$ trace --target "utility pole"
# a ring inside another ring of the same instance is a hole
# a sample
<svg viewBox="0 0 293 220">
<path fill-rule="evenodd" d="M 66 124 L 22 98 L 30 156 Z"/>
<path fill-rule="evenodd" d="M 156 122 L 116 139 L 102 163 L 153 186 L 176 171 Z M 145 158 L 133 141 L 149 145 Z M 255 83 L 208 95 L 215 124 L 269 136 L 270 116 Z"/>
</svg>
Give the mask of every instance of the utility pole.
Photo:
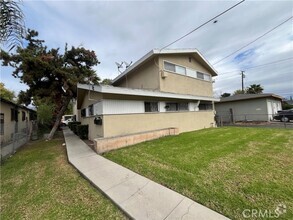
<svg viewBox="0 0 293 220">
<path fill-rule="evenodd" d="M 244 81 L 245 76 L 244 72 L 246 71 L 241 71 L 242 87 L 242 92 L 244 95 Z"/>
</svg>

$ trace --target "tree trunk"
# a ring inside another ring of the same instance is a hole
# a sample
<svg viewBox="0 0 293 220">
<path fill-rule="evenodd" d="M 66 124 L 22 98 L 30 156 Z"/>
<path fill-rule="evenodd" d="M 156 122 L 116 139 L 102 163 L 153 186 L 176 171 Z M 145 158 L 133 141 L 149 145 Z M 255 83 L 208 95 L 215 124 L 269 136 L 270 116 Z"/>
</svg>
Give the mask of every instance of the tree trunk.
<svg viewBox="0 0 293 220">
<path fill-rule="evenodd" d="M 56 119 L 56 120 L 52 129 L 51 130 L 50 134 L 48 135 L 47 140 L 51 140 L 53 137 L 60 123 L 61 119 L 64 114 L 71 99 L 71 96 L 67 96 L 69 97 L 66 97 L 65 101 L 62 107 L 58 113 Z"/>
</svg>

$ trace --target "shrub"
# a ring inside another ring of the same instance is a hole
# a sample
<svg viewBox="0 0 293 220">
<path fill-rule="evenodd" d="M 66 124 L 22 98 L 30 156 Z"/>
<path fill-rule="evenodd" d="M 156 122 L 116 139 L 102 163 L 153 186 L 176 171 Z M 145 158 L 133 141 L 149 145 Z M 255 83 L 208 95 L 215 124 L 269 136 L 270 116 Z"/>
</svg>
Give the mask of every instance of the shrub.
<svg viewBox="0 0 293 220">
<path fill-rule="evenodd" d="M 81 122 L 73 121 L 75 122 L 70 122 L 69 121 L 68 126 L 72 131 L 72 128 L 74 124 L 79 125 L 81 124 Z"/>
<path fill-rule="evenodd" d="M 77 126 L 81 125 L 79 124 L 81 123 L 75 123 L 71 125 L 71 129 L 76 135 L 77 133 Z"/>
<path fill-rule="evenodd" d="M 77 127 L 77 135 L 82 139 L 88 139 L 88 125 L 79 125 L 75 126 Z"/>
</svg>

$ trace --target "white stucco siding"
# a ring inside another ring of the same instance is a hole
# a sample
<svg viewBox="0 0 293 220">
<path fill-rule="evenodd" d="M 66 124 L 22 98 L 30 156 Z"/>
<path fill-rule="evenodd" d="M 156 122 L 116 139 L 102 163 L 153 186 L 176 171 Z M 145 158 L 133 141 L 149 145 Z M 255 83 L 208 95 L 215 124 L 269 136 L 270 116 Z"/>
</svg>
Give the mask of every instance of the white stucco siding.
<svg viewBox="0 0 293 220">
<path fill-rule="evenodd" d="M 196 102 L 190 102 L 189 105 L 189 111 L 199 111 L 199 107 L 198 107 L 200 103 L 200 101 Z"/>
<path fill-rule="evenodd" d="M 104 102 L 100 101 L 94 104 L 93 105 L 94 111 L 94 115 L 102 115 L 103 113 L 103 103 Z"/>
<path fill-rule="evenodd" d="M 159 109 L 158 108 L 159 112 L 166 112 L 166 107 L 165 109 L 166 103 L 167 102 L 159 102 L 158 106 L 159 105 L 158 107 Z"/>
<path fill-rule="evenodd" d="M 267 103 L 268 117 L 269 120 L 272 120 L 274 115 L 277 114 L 278 111 L 283 109 L 282 108 L 281 102 L 280 100 L 272 99 L 267 99 Z"/>
<path fill-rule="evenodd" d="M 103 111 L 102 109 L 102 114 L 106 115 L 111 114 L 127 114 L 140 113 L 144 113 L 144 101 L 128 100 L 104 100 L 102 101 L 102 105 Z"/>
</svg>

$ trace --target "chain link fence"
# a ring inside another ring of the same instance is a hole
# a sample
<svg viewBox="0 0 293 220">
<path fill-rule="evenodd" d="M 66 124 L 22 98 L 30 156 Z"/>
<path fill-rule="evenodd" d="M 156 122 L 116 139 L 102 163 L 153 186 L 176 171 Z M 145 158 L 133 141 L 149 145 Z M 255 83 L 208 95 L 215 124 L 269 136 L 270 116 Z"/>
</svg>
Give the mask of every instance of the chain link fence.
<svg viewBox="0 0 293 220">
<path fill-rule="evenodd" d="M 32 121 L 28 127 L 24 128 L 17 132 L 11 133 L 10 136 L 7 136 L 6 134 L 6 138 L 1 140 L 1 161 L 6 158 L 15 153 L 18 149 L 29 141 L 29 140 L 34 139 L 37 134 L 37 122 L 33 121 Z M 5 127 L 1 129 L 8 131 L 10 127 Z"/>
<path fill-rule="evenodd" d="M 236 126 L 257 127 L 262 127 L 283 128 L 293 128 L 293 120 L 289 121 L 285 121 L 283 122 L 279 120 L 274 119 L 275 114 L 232 114 L 229 112 L 217 112 L 215 119 L 218 127 L 227 126 Z"/>
</svg>

